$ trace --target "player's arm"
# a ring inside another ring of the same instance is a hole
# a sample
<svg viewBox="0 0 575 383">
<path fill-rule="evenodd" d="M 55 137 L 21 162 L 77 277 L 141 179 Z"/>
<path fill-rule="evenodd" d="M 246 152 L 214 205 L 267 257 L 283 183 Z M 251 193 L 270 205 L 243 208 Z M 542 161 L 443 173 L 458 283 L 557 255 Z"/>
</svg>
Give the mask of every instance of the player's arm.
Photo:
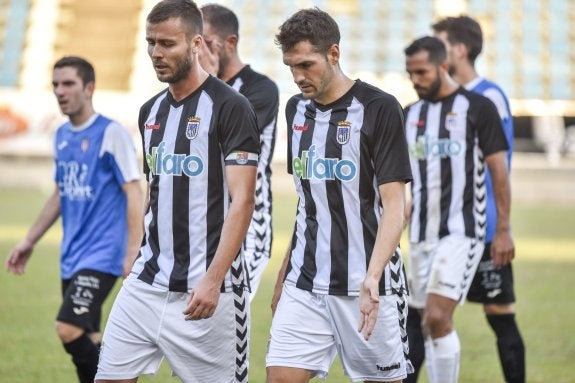
<svg viewBox="0 0 575 383">
<path fill-rule="evenodd" d="M 244 165 L 227 165 L 225 169 L 227 182 L 231 200 L 227 215 L 224 221 L 220 239 L 215 255 L 202 280 L 193 288 L 189 302 L 184 312 L 187 320 L 195 320 L 208 318 L 213 315 L 218 302 L 221 285 L 238 252 L 247 232 L 253 213 L 255 201 L 256 166 Z"/>
<path fill-rule="evenodd" d="M 5 262 L 5 266 L 8 271 L 17 274 L 23 274 L 27 263 L 32 254 L 34 246 L 59 217 L 61 212 L 60 198 L 58 185 L 45 203 L 43 208 L 40 213 L 35 222 L 29 230 L 26 236 L 21 242 L 17 244 L 8 257 Z"/>
<path fill-rule="evenodd" d="M 515 253 L 514 243 L 511 233 L 510 218 L 511 195 L 509 178 L 507 170 L 506 151 L 498 151 L 486 157 L 486 161 L 490 171 L 495 199 L 497 212 L 497 218 L 496 231 L 491 246 L 491 254 L 494 266 L 499 267 L 509 263 L 513 260 Z"/>
<path fill-rule="evenodd" d="M 138 254 L 142 239 L 143 231 L 143 195 L 139 180 L 133 180 L 122 185 L 122 188 L 126 196 L 127 202 L 127 209 L 126 213 L 127 221 L 127 240 L 126 255 L 123 267 L 123 276 L 128 277 L 134 262 Z"/>
<path fill-rule="evenodd" d="M 281 266 L 279 270 L 275 285 L 271 303 L 272 316 L 275 315 L 276 308 L 281 296 L 283 288 L 283 283 L 285 279 L 287 269 L 291 256 L 291 243 L 287 249 Z"/>
<path fill-rule="evenodd" d="M 376 322 L 379 304 L 379 283 L 385 267 L 394 253 L 399 243 L 401 234 L 404 226 L 403 224 L 405 211 L 405 182 L 390 182 L 379 185 L 379 190 L 381 197 L 383 210 L 383 214 L 380 221 L 371 259 L 368 268 L 366 277 L 361 286 L 359 298 L 360 308 L 360 320 L 358 331 L 363 332 L 365 340 L 368 340 L 372 332 Z"/>
</svg>

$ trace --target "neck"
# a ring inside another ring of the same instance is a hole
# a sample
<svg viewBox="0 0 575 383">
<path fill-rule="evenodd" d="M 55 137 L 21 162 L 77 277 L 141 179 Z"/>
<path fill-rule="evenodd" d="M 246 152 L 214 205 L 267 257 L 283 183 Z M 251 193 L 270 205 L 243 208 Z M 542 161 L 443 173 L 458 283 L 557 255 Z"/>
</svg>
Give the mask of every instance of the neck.
<svg viewBox="0 0 575 383">
<path fill-rule="evenodd" d="M 330 89 L 321 96 L 314 100 L 320 104 L 325 105 L 332 103 L 337 100 L 347 93 L 354 84 L 356 82 L 347 76 L 339 69 L 331 80 L 331 84 Z"/>
<path fill-rule="evenodd" d="M 83 124 L 89 120 L 95 112 L 92 106 L 89 106 L 84 109 L 77 114 L 68 116 L 73 126 L 79 126 Z"/>
<path fill-rule="evenodd" d="M 220 79 L 225 82 L 229 81 L 232 78 L 240 72 L 245 66 L 245 65 L 236 54 L 235 56 L 233 56 L 223 72 Z"/>
<path fill-rule="evenodd" d="M 199 88 L 203 83 L 210 75 L 200 66 L 196 57 L 193 61 L 192 67 L 187 77 L 175 83 L 169 83 L 169 89 L 170 93 L 175 101 L 179 101 L 185 98 Z"/>
<path fill-rule="evenodd" d="M 448 75 L 446 74 L 445 78 L 442 80 L 440 90 L 438 93 L 437 98 L 438 100 L 447 97 L 452 94 L 458 89 L 460 85 L 452 78 Z"/>
<path fill-rule="evenodd" d="M 464 85 L 468 83 L 478 77 L 478 74 L 473 66 L 467 63 L 458 67 L 457 67 L 456 73 L 453 75 L 453 79 L 459 84 Z"/>
</svg>

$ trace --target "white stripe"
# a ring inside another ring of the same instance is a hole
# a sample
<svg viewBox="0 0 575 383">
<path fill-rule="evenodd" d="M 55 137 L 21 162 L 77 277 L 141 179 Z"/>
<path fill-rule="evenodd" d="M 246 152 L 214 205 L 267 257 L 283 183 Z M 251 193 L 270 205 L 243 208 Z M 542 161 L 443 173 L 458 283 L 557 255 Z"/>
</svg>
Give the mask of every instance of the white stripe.
<svg viewBox="0 0 575 383">
<path fill-rule="evenodd" d="M 419 234 L 421 222 L 419 220 L 419 215 L 421 211 L 421 191 L 422 187 L 421 176 L 419 169 L 419 160 L 410 154 L 410 163 L 413 177 L 412 186 L 412 201 L 413 211 L 411 216 L 409 233 L 411 242 L 416 243 L 419 241 Z M 413 147 L 416 143 L 419 117 L 423 103 L 419 102 L 413 105 L 409 110 L 405 121 L 407 141 L 409 147 Z"/>
<path fill-rule="evenodd" d="M 155 119 L 161 102 L 165 99 L 167 92 L 156 99 L 144 123 L 144 133 L 143 131 L 145 153 L 150 153 L 150 143 L 153 130 L 149 129 L 145 129 L 146 125 L 155 123 Z M 133 267 L 132 271 L 138 275 L 143 271 L 145 263 L 154 255 L 148 243 L 146 243 L 141 249 L 141 257 L 137 259 Z M 149 225 L 154 217 L 151 208 L 145 216 L 144 219 L 145 238 L 149 238 Z M 149 182 L 151 183 L 154 176 L 152 174 L 152 169 L 150 169 Z"/>
<path fill-rule="evenodd" d="M 359 169 L 359 162 L 357 162 L 358 168 L 358 173 L 354 179 L 350 181 L 341 183 L 342 187 L 343 200 L 349 241 L 347 254 L 349 254 L 348 259 L 348 292 L 352 291 L 355 292 L 359 291 L 361 281 L 364 279 L 367 268 L 361 221 L 361 209 L 359 197 L 360 180 Z M 361 149 L 361 129 L 363 125 L 364 117 L 364 107 L 358 100 L 354 98 L 348 110 L 347 120 L 351 123 L 350 139 L 346 144 L 342 145 L 342 159 L 349 159 L 359 161 Z M 374 208 L 379 209 L 379 198 L 375 198 L 375 204 Z M 376 211 L 376 216 L 378 220 L 381 213 Z M 377 191 L 375 196 L 380 196 Z"/>
<path fill-rule="evenodd" d="M 318 227 L 318 231 L 316 239 L 317 250 L 315 259 L 316 265 L 322 265 L 317 268 L 317 273 L 314 280 L 314 290 L 317 285 L 322 289 L 329 289 L 329 285 L 331 270 L 331 253 L 330 249 L 331 239 L 331 216 L 327 196 L 325 180 L 317 179 L 315 177 L 308 180 L 311 190 L 312 197 L 316 205 L 316 216 Z M 326 143 L 326 139 L 329 129 L 329 123 L 331 116 L 331 111 L 324 113 L 317 109 L 312 141 L 315 146 L 315 153 L 314 158 L 326 158 L 325 151 Z M 307 154 L 309 159 L 308 166 L 313 166 L 312 159 Z"/>
<path fill-rule="evenodd" d="M 466 162 L 465 157 L 466 151 L 467 121 L 467 117 L 469 106 L 469 102 L 467 98 L 457 94 L 454 100 L 452 108 L 452 112 L 456 114 L 455 119 L 456 123 L 452 125 L 450 132 L 450 139 L 455 140 L 461 144 L 461 151 L 458 156 L 450 158 L 451 171 L 452 177 L 452 197 L 450 203 L 448 219 L 448 229 L 450 233 L 454 233 L 465 234 L 465 230 L 463 206 L 463 197 L 467 180 L 466 179 Z"/>
<path fill-rule="evenodd" d="M 305 248 L 306 244 L 305 235 L 306 224 L 305 219 L 306 215 L 305 208 L 305 200 L 303 196 L 302 188 L 300 179 L 296 177 L 295 172 L 294 171 L 293 177 L 296 190 L 299 199 L 298 204 L 298 210 L 296 216 L 296 221 L 295 234 L 297 239 L 295 247 L 291 254 L 291 262 L 293 267 L 289 274 L 287 279 L 297 283 L 298 278 L 299 278 L 305 252 Z M 298 103 L 296 113 L 293 121 L 293 125 L 303 126 L 305 122 L 305 111 L 306 105 L 310 102 L 307 100 L 303 100 Z M 292 148 L 291 158 L 297 158 L 299 150 L 302 131 L 296 130 L 291 131 Z"/>
<path fill-rule="evenodd" d="M 174 207 L 173 192 L 173 175 L 162 174 L 159 178 L 159 184 L 158 186 L 161 191 L 158 195 L 158 236 L 161 255 L 157 258 L 159 270 L 156 280 L 164 286 L 168 286 L 169 277 L 174 265 L 173 224 L 173 211 Z M 174 109 L 171 105 L 167 120 L 162 141 L 165 143 L 164 153 L 174 153 L 176 139 L 183 106 Z M 160 161 L 160 155 L 158 152 L 158 161 Z"/>
<path fill-rule="evenodd" d="M 205 224 L 197 224 L 197 217 L 207 217 L 206 191 L 208 190 L 208 179 L 207 175 L 209 154 L 208 153 L 209 130 L 212 117 L 213 107 L 213 101 L 204 91 L 199 98 L 195 117 L 200 118 L 198 134 L 194 139 L 189 141 L 190 149 L 190 153 L 201 158 L 204 164 L 204 168 L 202 174 L 189 180 L 189 186 L 188 195 L 189 207 L 188 228 L 190 252 L 190 263 L 188 269 L 188 286 L 193 287 L 192 282 L 203 275 L 206 268 L 206 250 L 207 228 Z"/>
<path fill-rule="evenodd" d="M 425 238 L 430 239 L 437 238 L 439 234 L 439 228 L 441 216 L 440 206 L 441 194 L 441 157 L 427 155 L 427 190 L 428 194 L 427 207 L 427 222 Z M 436 141 L 439 136 L 439 131 L 442 103 L 429 103 L 427 117 L 426 133 L 430 141 Z"/>
</svg>

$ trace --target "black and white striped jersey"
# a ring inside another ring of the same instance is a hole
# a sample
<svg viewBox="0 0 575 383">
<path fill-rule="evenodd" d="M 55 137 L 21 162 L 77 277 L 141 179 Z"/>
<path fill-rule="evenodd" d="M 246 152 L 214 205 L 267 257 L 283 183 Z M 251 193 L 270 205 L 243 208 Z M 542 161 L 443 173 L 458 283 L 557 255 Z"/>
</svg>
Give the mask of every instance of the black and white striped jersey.
<svg viewBox="0 0 575 383">
<path fill-rule="evenodd" d="M 489 99 L 460 87 L 454 93 L 436 102 L 421 100 L 406 108 L 406 132 L 413 175 L 412 192 L 412 210 L 410 224 L 410 241 L 415 243 L 427 240 L 435 240 L 451 234 L 481 239 L 485 236 L 486 213 L 485 157 L 496 152 L 507 150 L 508 146 L 496 107 Z"/>
<path fill-rule="evenodd" d="M 271 167 L 276 138 L 277 117 L 279 108 L 279 91 L 275 83 L 266 76 L 256 72 L 248 64 L 226 83 L 242 94 L 249 100 L 255 111 L 260 135 L 260 146 L 261 150 L 259 159 L 256 188 L 256 200 L 253 217 L 244 244 L 244 250 L 254 255 L 254 262 L 262 256 L 269 257 L 272 243 L 272 218 Z"/>
<path fill-rule="evenodd" d="M 228 210 L 230 199 L 225 176 L 225 165 L 241 165 L 258 166 L 259 140 L 255 115 L 247 99 L 211 75 L 198 89 L 181 101 L 176 102 L 166 89 L 141 106 L 139 118 L 139 128 L 142 136 L 144 153 L 144 169 L 150 188 L 150 204 L 144 219 L 145 229 L 145 238 L 138 257 L 132 270 L 140 280 L 159 287 L 182 292 L 189 291 L 201 278 L 212 261 L 219 243 L 222 226 Z M 240 251 L 222 286 L 225 291 L 231 291 L 232 285 L 246 286 L 243 257 Z"/>
<path fill-rule="evenodd" d="M 378 185 L 393 181 L 407 182 L 412 179 L 404 131 L 402 109 L 393 96 L 357 79 L 355 83 L 343 97 L 331 104 L 323 106 L 297 95 L 290 99 L 286 107 L 288 134 L 288 172 L 293 175 L 299 199 L 291 250 L 291 259 L 287 270 L 285 282 L 306 290 L 321 294 L 357 296 L 371 258 L 382 210 Z M 399 247 L 385 268 L 380 284 L 380 295 L 401 294 L 406 292 L 405 275 Z"/>
</svg>

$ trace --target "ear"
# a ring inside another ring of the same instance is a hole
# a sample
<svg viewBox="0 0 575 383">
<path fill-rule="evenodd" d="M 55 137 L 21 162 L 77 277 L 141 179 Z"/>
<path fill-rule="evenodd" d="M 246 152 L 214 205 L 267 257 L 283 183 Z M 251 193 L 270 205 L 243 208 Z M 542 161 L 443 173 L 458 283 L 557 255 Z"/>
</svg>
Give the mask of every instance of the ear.
<svg viewBox="0 0 575 383">
<path fill-rule="evenodd" d="M 91 81 L 87 83 L 84 88 L 86 92 L 87 92 L 89 96 L 92 96 L 94 92 L 95 88 L 95 82 L 93 81 Z"/>
<path fill-rule="evenodd" d="M 190 45 L 191 45 L 191 49 L 193 54 L 197 54 L 200 52 L 202 44 L 206 44 L 205 43 L 202 36 L 198 34 L 192 38 Z"/>
<path fill-rule="evenodd" d="M 340 52 L 338 44 L 332 44 L 332 46 L 328 49 L 327 54 L 327 58 L 328 62 L 332 65 L 336 65 L 339 63 L 340 53 Z"/>
<path fill-rule="evenodd" d="M 226 44 L 236 48 L 238 43 L 238 36 L 234 34 L 230 35 L 225 39 Z"/>
<path fill-rule="evenodd" d="M 463 59 L 467 58 L 468 54 L 468 50 L 465 44 L 463 43 L 455 43 L 457 44 L 453 44 L 451 50 L 452 50 L 452 54 L 458 59 Z"/>
</svg>

